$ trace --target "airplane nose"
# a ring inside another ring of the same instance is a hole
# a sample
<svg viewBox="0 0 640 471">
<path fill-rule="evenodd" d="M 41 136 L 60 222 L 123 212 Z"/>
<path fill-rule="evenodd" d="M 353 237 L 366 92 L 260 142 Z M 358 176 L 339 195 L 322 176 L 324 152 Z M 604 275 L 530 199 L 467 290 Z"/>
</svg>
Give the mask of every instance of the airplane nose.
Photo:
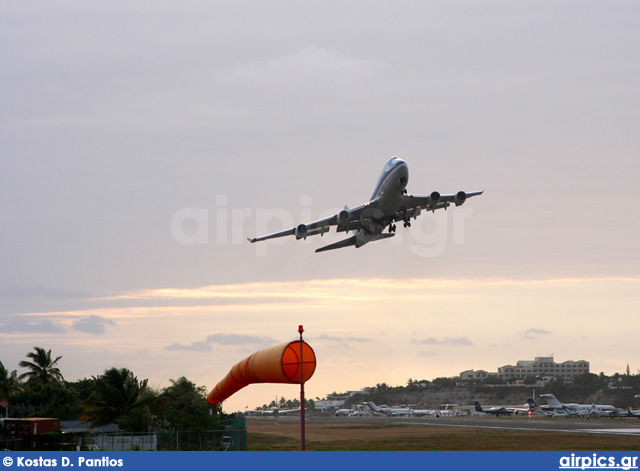
<svg viewBox="0 0 640 471">
<path fill-rule="evenodd" d="M 403 164 L 398 166 L 396 176 L 397 174 L 398 180 L 397 184 L 400 190 L 404 190 L 408 183 L 408 177 L 409 175 L 408 168 L 405 162 Z"/>
</svg>

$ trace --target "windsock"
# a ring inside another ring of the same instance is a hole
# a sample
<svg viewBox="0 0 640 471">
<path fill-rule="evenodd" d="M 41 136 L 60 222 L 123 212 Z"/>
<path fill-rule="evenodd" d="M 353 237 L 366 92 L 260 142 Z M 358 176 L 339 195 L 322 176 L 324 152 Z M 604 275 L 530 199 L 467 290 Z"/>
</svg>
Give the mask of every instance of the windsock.
<svg viewBox="0 0 640 471">
<path fill-rule="evenodd" d="M 258 351 L 233 366 L 231 370 L 214 388 L 207 396 L 207 400 L 210 405 L 220 403 L 247 385 L 255 383 L 282 383 L 299 384 L 311 378 L 315 371 L 316 365 L 316 358 L 313 350 L 305 341 L 297 340 Z"/>
</svg>

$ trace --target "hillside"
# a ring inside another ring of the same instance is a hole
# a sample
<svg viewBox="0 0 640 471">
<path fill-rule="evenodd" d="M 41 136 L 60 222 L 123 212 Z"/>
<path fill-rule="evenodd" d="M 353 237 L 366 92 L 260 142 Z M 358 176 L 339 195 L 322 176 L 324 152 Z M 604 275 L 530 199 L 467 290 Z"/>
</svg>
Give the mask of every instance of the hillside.
<svg viewBox="0 0 640 471">
<path fill-rule="evenodd" d="M 456 378 L 438 378 L 432 381 L 417 381 L 409 380 L 407 386 L 392 387 L 383 383 L 369 388 L 363 388 L 363 393 L 349 394 L 330 394 L 329 398 L 343 398 L 347 406 L 369 401 L 373 401 L 379 404 L 408 404 L 436 408 L 443 404 L 472 405 L 475 400 L 488 405 L 495 404 L 518 405 L 525 404 L 528 398 L 533 397 L 539 402 L 539 394 L 552 393 L 562 401 L 567 402 L 609 404 L 619 407 L 637 407 L 638 399 L 633 396 L 640 394 L 640 374 L 632 375 L 622 375 L 616 374 L 610 377 L 588 373 L 574 377 L 572 381 L 564 381 L 559 378 L 546 384 L 533 381 L 528 385 L 512 385 L 503 381 L 496 384 L 488 384 L 477 381 L 461 381 Z"/>
</svg>

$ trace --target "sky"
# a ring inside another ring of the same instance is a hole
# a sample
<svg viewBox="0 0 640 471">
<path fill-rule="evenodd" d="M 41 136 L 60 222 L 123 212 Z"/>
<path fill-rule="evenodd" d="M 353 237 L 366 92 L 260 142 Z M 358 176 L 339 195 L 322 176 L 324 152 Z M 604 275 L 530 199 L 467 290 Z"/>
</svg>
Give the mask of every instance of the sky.
<svg viewBox="0 0 640 471">
<path fill-rule="evenodd" d="M 160 389 L 182 375 L 210 390 L 239 361 L 261 348 L 296 339 L 300 323 L 319 360 L 316 372 L 305 388 L 310 398 L 384 383 L 401 386 L 409 380 L 453 376 L 468 368 L 494 371 L 500 366 L 551 354 L 559 361 L 586 359 L 596 374 L 640 370 L 640 354 L 634 344 L 640 302 L 640 141 L 636 135 L 640 125 L 640 7 L 637 2 L 473 1 L 331 2 L 88 2 L 70 1 L 3 2 L 0 6 L 0 251 L 0 361 L 11 370 L 36 346 L 52 350 L 67 381 L 94 376 L 111 367 L 126 367 Z M 486 190 L 460 207 L 422 216 L 392 239 L 319 254 L 313 250 L 343 237 L 334 233 L 301 241 L 291 238 L 249 245 L 247 238 L 309 222 L 366 202 L 386 161 L 395 154 L 408 162 L 410 194 Z M 251 385 L 224 402 L 226 412 L 251 408 L 299 393 L 296 385 Z"/>
</svg>

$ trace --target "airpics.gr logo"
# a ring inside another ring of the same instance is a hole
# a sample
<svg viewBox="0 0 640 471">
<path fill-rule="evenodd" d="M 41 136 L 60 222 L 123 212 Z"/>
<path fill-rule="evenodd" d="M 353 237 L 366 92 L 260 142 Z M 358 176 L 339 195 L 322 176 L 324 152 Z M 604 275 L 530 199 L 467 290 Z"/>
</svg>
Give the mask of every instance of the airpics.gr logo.
<svg viewBox="0 0 640 471">
<path fill-rule="evenodd" d="M 639 457 L 635 456 L 629 456 L 621 457 L 619 461 L 613 456 L 599 456 L 595 453 L 590 456 L 577 456 L 573 453 L 569 456 L 560 458 L 559 465 L 559 469 L 578 469 L 582 470 L 591 469 L 605 469 L 609 470 L 616 469 L 627 470 L 638 469 L 637 461 Z"/>
</svg>

